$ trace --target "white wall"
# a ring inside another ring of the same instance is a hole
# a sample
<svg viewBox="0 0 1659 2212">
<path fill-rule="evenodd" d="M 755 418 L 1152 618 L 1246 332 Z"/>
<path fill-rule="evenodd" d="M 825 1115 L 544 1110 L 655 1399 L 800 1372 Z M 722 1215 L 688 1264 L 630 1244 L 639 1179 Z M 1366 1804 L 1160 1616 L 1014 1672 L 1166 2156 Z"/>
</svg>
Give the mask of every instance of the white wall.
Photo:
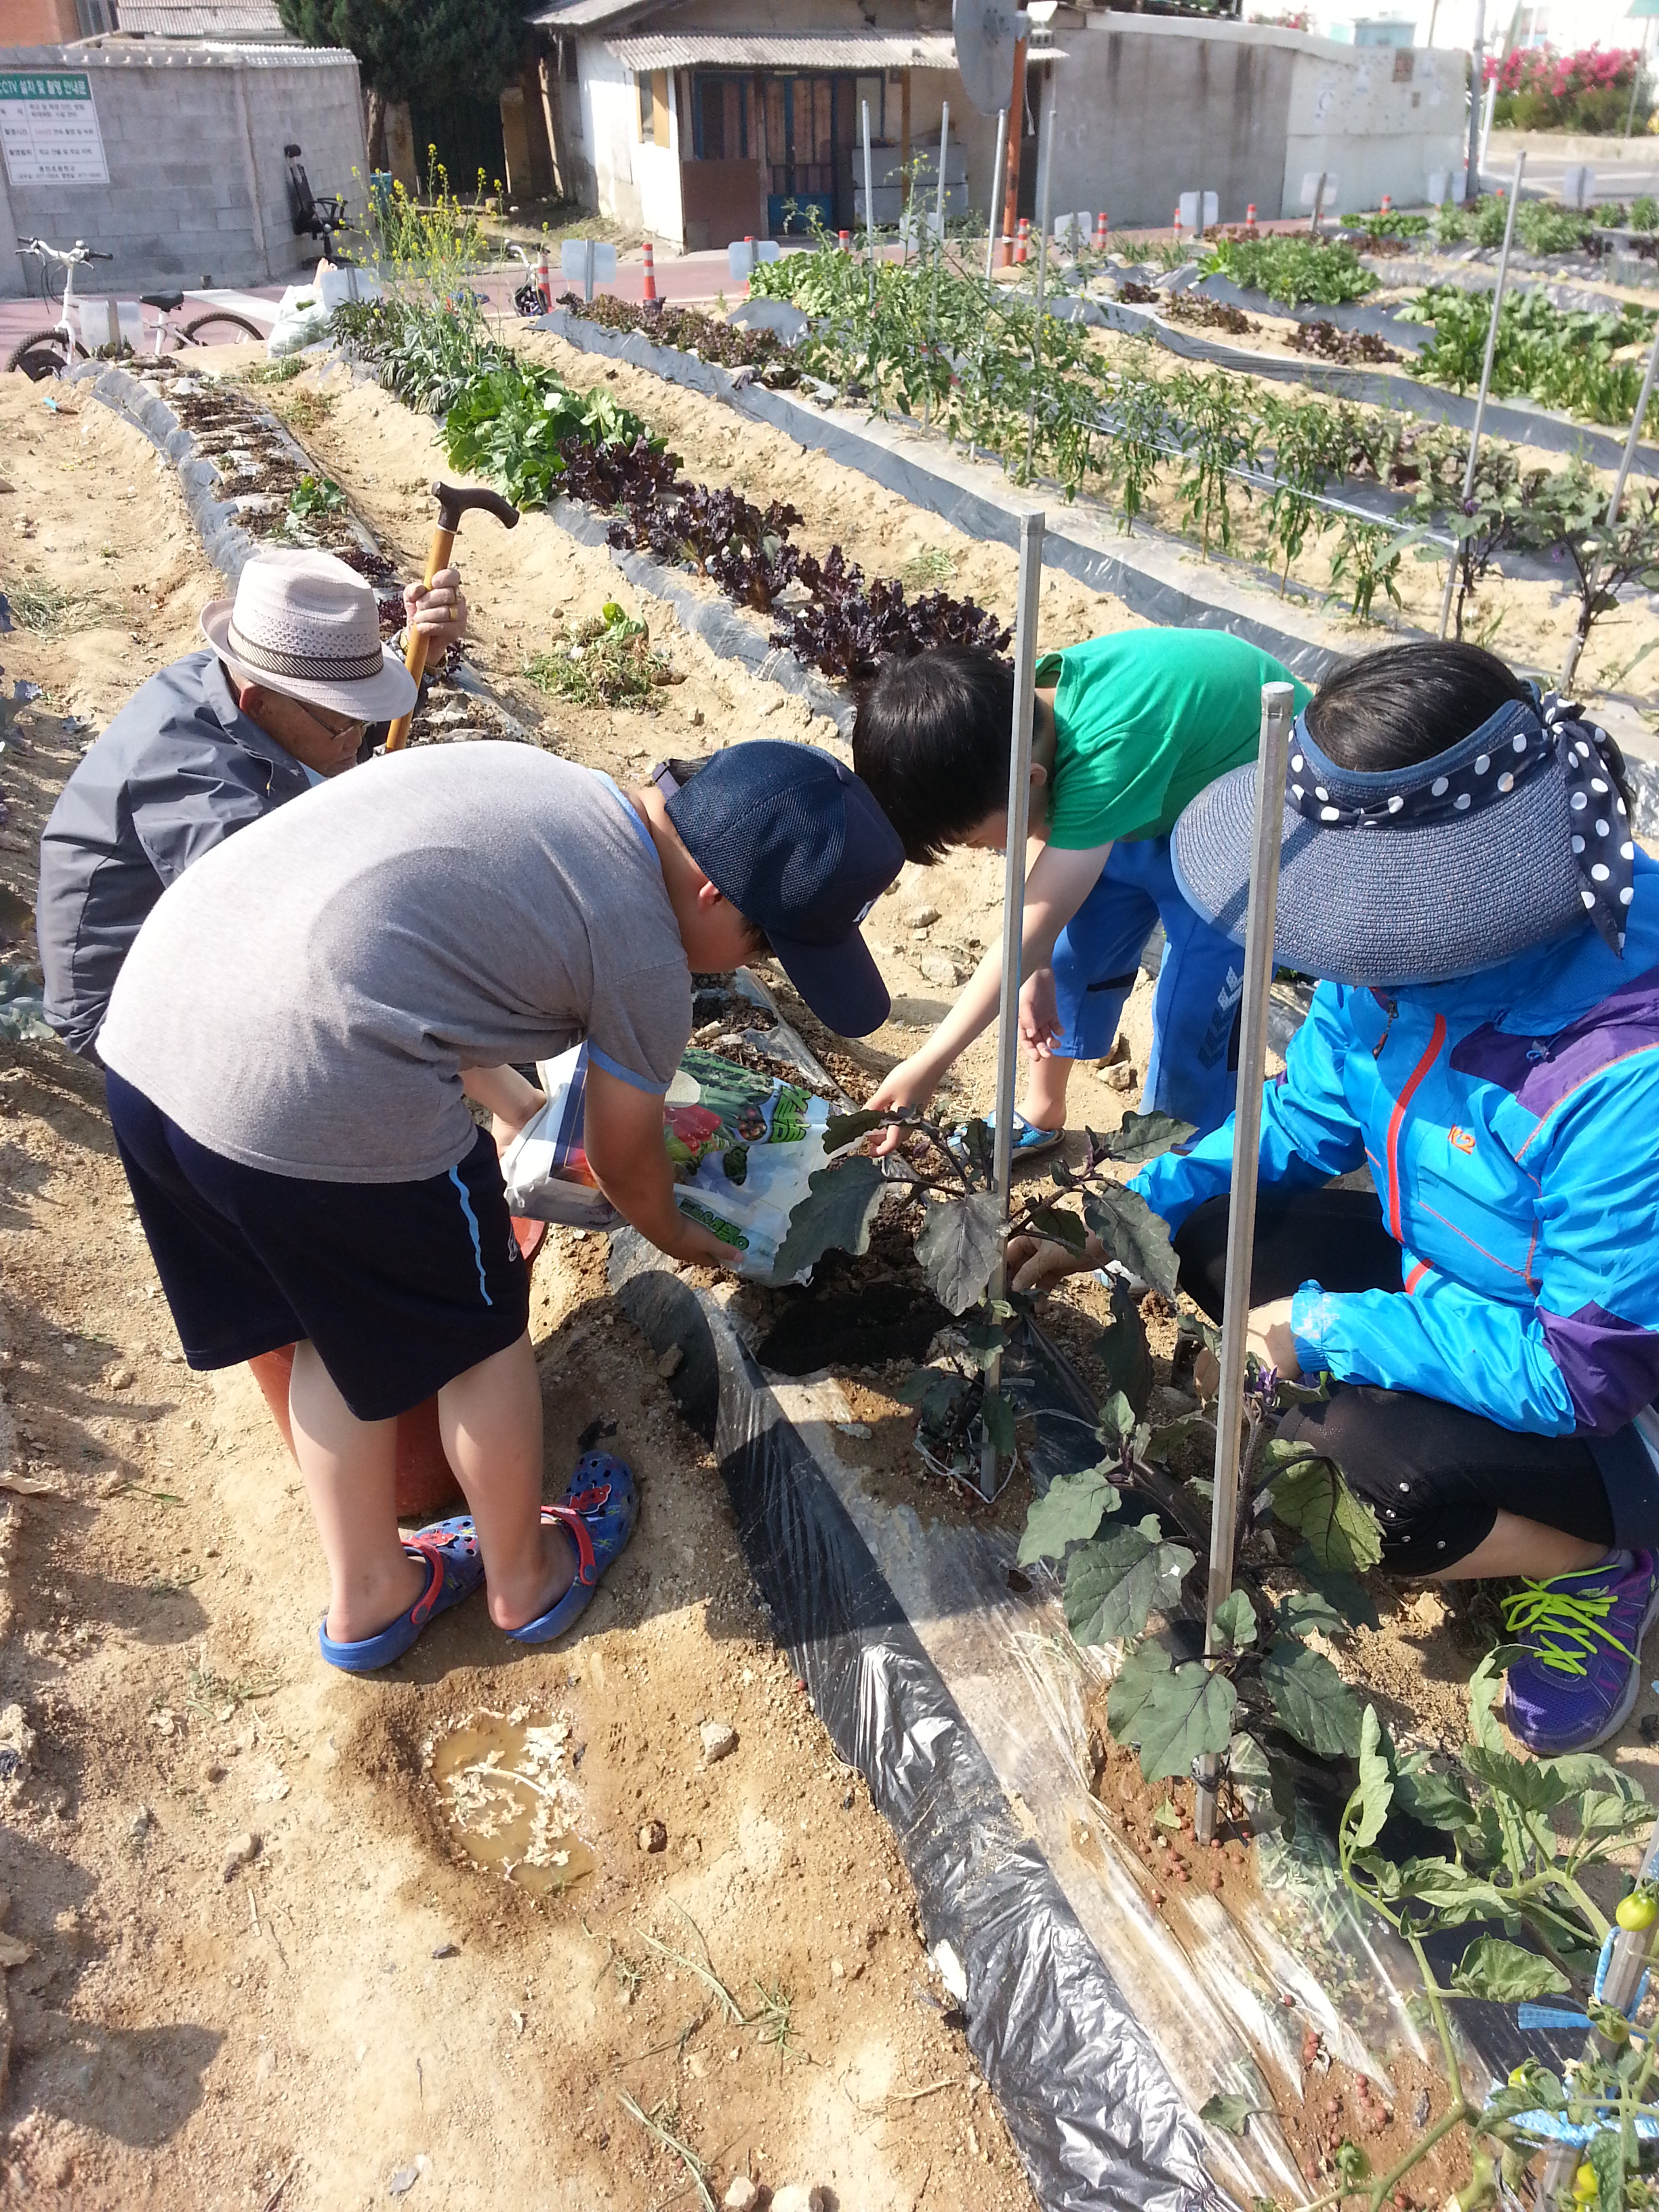
<svg viewBox="0 0 1659 2212">
<path fill-rule="evenodd" d="M 88 74 L 109 174 L 109 183 L 9 184 L 9 229 L 64 244 L 78 237 L 117 258 L 84 288 L 122 292 L 282 282 L 317 260 L 319 242 L 292 234 L 283 146 L 297 141 L 315 192 L 342 191 L 359 222 L 365 211 L 368 166 L 358 65 L 349 53 L 273 46 L 246 47 L 148 41 L 119 45 L 0 49 L 0 69 L 67 69 Z M 0 256 L 0 295 L 16 296 L 25 289 L 16 255 Z"/>
<path fill-rule="evenodd" d="M 1295 59 L 1287 119 L 1282 209 L 1287 215 L 1299 211 L 1301 183 L 1308 173 L 1323 168 L 1338 178 L 1335 211 L 1375 208 L 1385 191 L 1403 206 L 1424 202 L 1431 170 L 1457 167 L 1459 148 L 1467 148 L 1468 60 L 1464 53 L 1380 47 L 1344 48 L 1334 58 L 1328 42 L 1309 40 Z"/>
<path fill-rule="evenodd" d="M 584 195 L 599 212 L 632 226 L 643 227 L 641 184 L 635 170 L 636 156 L 645 149 L 639 145 L 638 94 L 635 77 L 608 52 L 603 37 L 586 34 L 577 39 L 582 128 L 579 151 L 586 185 L 592 185 Z"/>
</svg>

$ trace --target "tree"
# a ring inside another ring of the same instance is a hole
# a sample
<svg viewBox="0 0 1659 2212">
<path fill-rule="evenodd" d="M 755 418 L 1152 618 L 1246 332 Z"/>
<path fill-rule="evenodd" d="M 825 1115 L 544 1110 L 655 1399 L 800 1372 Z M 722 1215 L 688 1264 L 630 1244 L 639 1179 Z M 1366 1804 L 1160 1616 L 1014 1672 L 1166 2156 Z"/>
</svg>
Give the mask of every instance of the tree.
<svg viewBox="0 0 1659 2212">
<path fill-rule="evenodd" d="M 372 167 L 386 168 L 385 112 L 387 102 L 438 100 L 455 92 L 492 100 L 521 68 L 531 40 L 520 0 L 277 0 L 283 27 L 309 46 L 345 48 L 357 57 L 368 99 L 368 151 Z"/>
</svg>

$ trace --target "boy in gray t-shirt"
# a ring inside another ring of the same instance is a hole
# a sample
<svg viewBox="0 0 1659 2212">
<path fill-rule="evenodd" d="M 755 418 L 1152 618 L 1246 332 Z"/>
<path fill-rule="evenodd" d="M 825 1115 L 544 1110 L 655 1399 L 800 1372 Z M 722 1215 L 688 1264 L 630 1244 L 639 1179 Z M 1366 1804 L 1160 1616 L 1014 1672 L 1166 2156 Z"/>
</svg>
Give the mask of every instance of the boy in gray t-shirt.
<svg viewBox="0 0 1659 2212">
<path fill-rule="evenodd" d="M 816 748 L 759 740 L 718 754 L 679 787 L 633 791 L 528 746 L 482 743 L 389 757 L 244 830 L 177 879 L 148 919 L 118 979 L 100 1038 L 116 1139 L 190 1364 L 228 1366 L 297 1340 L 289 1403 L 294 1443 L 333 1580 L 322 1652 L 352 1672 L 391 1664 L 435 1613 L 488 1580 L 490 1617 L 517 1641 L 549 1641 L 571 1626 L 632 1528 L 635 1501 L 629 1470 L 605 1455 L 582 1462 L 563 1503 L 541 1507 L 541 1403 L 527 1330 L 528 1278 L 511 1230 L 494 1145 L 472 1122 L 468 1097 L 493 1109 L 499 1135 L 516 1132 L 542 1102 L 513 1066 L 587 1040 L 585 1153 L 617 1209 L 669 1255 L 719 1264 L 726 1249 L 676 1210 L 660 1105 L 690 1032 L 690 978 L 770 949 L 820 1018 L 845 1034 L 864 1034 L 884 1018 L 889 1000 L 857 925 L 902 865 L 900 842 L 857 777 Z M 394 1511 L 394 1416 L 437 1393 L 443 1442 L 472 1512 L 400 1541 Z"/>
</svg>

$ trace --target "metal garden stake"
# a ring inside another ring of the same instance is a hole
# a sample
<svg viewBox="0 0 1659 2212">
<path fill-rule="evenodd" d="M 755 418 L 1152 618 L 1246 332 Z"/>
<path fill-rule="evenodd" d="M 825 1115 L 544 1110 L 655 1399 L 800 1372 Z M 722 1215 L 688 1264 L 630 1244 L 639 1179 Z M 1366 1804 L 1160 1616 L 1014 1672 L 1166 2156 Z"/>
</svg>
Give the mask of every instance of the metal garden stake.
<svg viewBox="0 0 1659 2212">
<path fill-rule="evenodd" d="M 1291 683 L 1264 684 L 1255 807 L 1255 832 L 1244 951 L 1244 981 L 1226 1259 L 1205 1650 L 1206 1660 L 1216 1656 L 1216 1613 L 1231 1590 L 1240 1481 L 1240 1459 L 1262 1099 L 1285 788 L 1296 695 Z M 1206 1754 L 1200 1762 L 1195 1797 L 1195 1835 L 1201 1844 L 1212 1840 L 1216 1820 L 1218 1765 L 1215 1754 Z"/>
<path fill-rule="evenodd" d="M 1526 159 L 1525 150 L 1517 153 L 1512 174 L 1504 238 L 1497 268 L 1490 321 L 1463 485 L 1465 519 L 1476 478 L 1479 447 L 1494 361 L 1507 269 Z M 1449 560 L 1437 635 L 1443 640 L 1449 621 L 1460 559 L 1458 548 L 1455 546 Z"/>
<path fill-rule="evenodd" d="M 1004 920 L 994 1148 L 994 1182 L 1002 1228 L 999 1255 L 987 1292 L 993 1303 L 1006 1296 L 1006 1242 L 1011 1205 L 1013 1115 L 1019 1044 L 1018 1018 L 1022 975 L 1024 900 L 1029 817 L 1037 630 L 1046 517 L 1041 510 L 1021 514 L 1015 655 L 1016 660 L 1005 875 Z M 979 1487 L 988 1500 L 996 1493 L 996 1447 L 988 1435 L 981 1447 Z M 1000 1387 L 1000 1353 L 994 1357 L 984 1378 L 988 1397 Z"/>
<path fill-rule="evenodd" d="M 1627 479 L 1634 459 L 1636 449 L 1659 371 L 1659 326 L 1656 327 L 1634 415 L 1612 490 L 1604 527 L 1610 532 L 1617 521 Z M 1576 628 L 1564 665 L 1560 688 L 1565 691 L 1571 684 L 1585 639 Z M 1593 586 L 1595 577 L 1593 571 L 1589 580 Z"/>
<path fill-rule="evenodd" d="M 1042 185 L 1038 214 L 1040 231 L 1031 370 L 1032 386 L 1029 410 L 1024 476 L 1030 481 L 1033 460 L 1041 372 L 1054 151 L 1053 137 L 1057 104 L 1057 64 L 1051 60 L 1046 70 L 1041 128 L 1045 155 L 1042 165 Z"/>
<path fill-rule="evenodd" d="M 991 209 L 989 214 L 985 276 L 988 284 L 992 279 L 1007 156 L 1007 143 L 1009 125 L 1009 110 L 1005 106 L 999 112 Z"/>
<path fill-rule="evenodd" d="M 869 104 L 866 100 L 861 103 L 863 161 L 865 177 L 866 207 L 866 232 L 869 258 L 868 294 L 870 307 L 873 313 L 876 297 L 876 265 L 877 246 L 873 198 L 873 179 Z"/>
<path fill-rule="evenodd" d="M 945 248 L 945 172 L 950 115 L 949 101 L 943 103 L 939 149 L 935 233 L 933 249 L 935 258 L 930 309 L 927 368 L 927 379 L 924 387 L 923 428 L 927 428 L 930 416 L 933 358 L 937 347 L 937 322 L 939 288 Z"/>
</svg>

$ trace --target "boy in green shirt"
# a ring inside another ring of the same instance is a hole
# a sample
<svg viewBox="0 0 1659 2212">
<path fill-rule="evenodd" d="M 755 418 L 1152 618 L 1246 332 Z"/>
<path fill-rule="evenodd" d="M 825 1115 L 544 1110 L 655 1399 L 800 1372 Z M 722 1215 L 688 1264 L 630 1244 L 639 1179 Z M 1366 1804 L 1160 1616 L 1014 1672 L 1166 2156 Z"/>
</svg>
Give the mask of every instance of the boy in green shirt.
<svg viewBox="0 0 1659 2212">
<path fill-rule="evenodd" d="M 1262 684 L 1294 678 L 1266 653 L 1224 631 L 1143 629 L 1109 635 L 1038 660 L 1031 772 L 1030 859 L 1026 879 L 1019 1023 L 1032 1066 L 1014 1133 L 1016 1154 L 1030 1157 L 1062 1141 L 1071 1064 L 1109 1053 L 1147 939 L 1160 919 L 1167 939 L 1155 1002 L 1153 1041 L 1141 1103 L 1212 1129 L 1233 1109 L 1243 966 L 1239 947 L 1187 903 L 1172 866 L 1169 835 L 1183 808 L 1212 781 L 1257 754 Z M 855 767 L 898 831 L 911 861 L 931 864 L 955 844 L 995 851 L 1006 848 L 1013 685 L 1009 666 L 984 651 L 947 646 L 884 668 L 862 695 L 854 741 Z M 889 1109 L 926 1103 L 955 1058 L 995 1018 L 1000 988 L 1000 947 L 993 947 L 923 1048 L 894 1069 L 869 1104 Z M 1297 711 L 1312 694 L 1296 684 Z"/>
</svg>

